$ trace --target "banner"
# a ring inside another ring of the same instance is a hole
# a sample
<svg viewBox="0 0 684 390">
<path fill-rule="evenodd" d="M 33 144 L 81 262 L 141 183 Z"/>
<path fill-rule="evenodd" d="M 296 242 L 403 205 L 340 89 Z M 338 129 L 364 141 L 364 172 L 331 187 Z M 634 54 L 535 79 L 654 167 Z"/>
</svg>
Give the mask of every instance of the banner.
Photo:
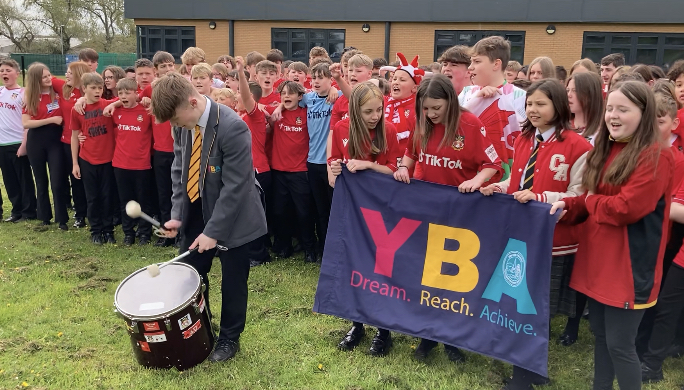
<svg viewBox="0 0 684 390">
<path fill-rule="evenodd" d="M 457 188 L 413 180 L 409 185 L 395 181 L 391 176 L 367 171 L 352 174 L 343 168 L 343 174 L 337 177 L 321 271 L 314 304 L 314 311 L 456 346 L 514 364 L 543 375 L 547 375 L 549 311 L 549 284 L 553 234 L 556 217 L 549 214 L 550 205 L 534 201 L 523 205 L 504 193 L 486 197 L 479 193 L 460 194 Z"/>
</svg>

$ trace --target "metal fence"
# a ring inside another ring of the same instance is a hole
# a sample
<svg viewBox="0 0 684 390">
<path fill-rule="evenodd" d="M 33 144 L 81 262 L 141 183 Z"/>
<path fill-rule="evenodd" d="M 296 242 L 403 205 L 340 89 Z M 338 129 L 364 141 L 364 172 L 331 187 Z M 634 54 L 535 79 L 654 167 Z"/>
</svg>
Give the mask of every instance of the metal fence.
<svg viewBox="0 0 684 390">
<path fill-rule="evenodd" d="M 40 62 L 48 66 L 52 74 L 59 76 L 65 74 L 69 63 L 78 60 L 78 56 L 74 54 L 70 54 L 62 56 L 61 54 L 42 54 L 20 53 L 12 53 L 11 58 L 17 61 L 24 71 L 34 62 Z M 133 66 L 137 58 L 136 53 L 99 53 L 98 69 L 97 70 L 100 74 L 108 65 L 116 65 L 124 68 L 129 66 Z"/>
</svg>

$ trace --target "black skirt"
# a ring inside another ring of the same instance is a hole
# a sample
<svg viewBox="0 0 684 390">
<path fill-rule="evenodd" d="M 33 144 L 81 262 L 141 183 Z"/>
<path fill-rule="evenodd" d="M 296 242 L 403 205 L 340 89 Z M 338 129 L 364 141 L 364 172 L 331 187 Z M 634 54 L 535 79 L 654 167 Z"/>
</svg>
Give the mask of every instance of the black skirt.
<svg viewBox="0 0 684 390">
<path fill-rule="evenodd" d="M 551 318 L 558 314 L 574 318 L 576 310 L 576 292 L 569 286 L 575 258 L 575 253 L 559 256 L 553 256 L 552 260 L 550 284 L 549 307 L 549 312 Z"/>
</svg>

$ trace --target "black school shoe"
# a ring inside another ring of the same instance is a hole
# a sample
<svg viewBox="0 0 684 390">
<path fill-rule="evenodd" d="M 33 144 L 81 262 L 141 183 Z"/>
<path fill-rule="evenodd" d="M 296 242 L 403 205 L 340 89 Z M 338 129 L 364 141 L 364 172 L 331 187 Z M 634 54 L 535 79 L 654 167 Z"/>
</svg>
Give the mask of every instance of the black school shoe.
<svg viewBox="0 0 684 390">
<path fill-rule="evenodd" d="M 107 232 L 109 233 L 103 233 L 103 241 L 108 244 L 116 244 L 116 240 L 113 233 L 111 232 Z"/>
<path fill-rule="evenodd" d="M 414 352 L 414 358 L 420 361 L 426 360 L 430 352 L 438 343 L 434 341 L 426 339 L 421 339 L 420 343 Z"/>
<path fill-rule="evenodd" d="M 102 235 L 98 233 L 99 234 L 92 234 L 91 236 L 91 240 L 93 244 L 98 245 L 98 246 L 103 244 L 103 239 Z"/>
<path fill-rule="evenodd" d="M 346 351 L 352 351 L 360 342 L 364 338 L 365 334 L 365 330 L 363 326 L 357 327 L 352 325 L 352 327 L 340 342 L 338 345 L 338 349 Z"/>
<path fill-rule="evenodd" d="M 146 236 L 140 236 L 138 243 L 140 247 L 141 246 L 148 245 L 150 242 L 150 237 Z"/>
<path fill-rule="evenodd" d="M 69 229 L 67 224 L 65 223 L 60 223 L 59 225 L 59 229 L 63 231 L 68 231 Z"/>
<path fill-rule="evenodd" d="M 222 362 L 233 358 L 240 349 L 239 341 L 227 340 L 219 340 L 217 343 L 213 352 L 210 356 L 209 359 L 210 362 Z"/>
<path fill-rule="evenodd" d="M 392 343 L 391 333 L 389 331 L 384 338 L 379 330 L 371 341 L 371 346 L 369 352 L 372 356 L 376 357 L 380 357 L 384 356 L 388 354 L 391 347 Z"/>
<path fill-rule="evenodd" d="M 135 236 L 133 235 L 125 235 L 123 242 L 123 245 L 126 246 L 130 246 L 134 244 L 135 240 Z"/>
<path fill-rule="evenodd" d="M 304 261 L 306 263 L 317 263 L 318 261 L 318 259 L 315 252 L 313 251 L 307 251 L 305 252 Z"/>
<path fill-rule="evenodd" d="M 76 218 L 74 223 L 73 226 L 75 228 L 83 228 L 87 226 L 86 221 L 85 223 L 85 218 Z"/>
<path fill-rule="evenodd" d="M 460 349 L 456 347 L 444 344 L 444 349 L 447 356 L 449 360 L 455 363 L 461 363 L 466 361 L 466 357 Z"/>
<path fill-rule="evenodd" d="M 656 383 L 662 381 L 664 378 L 663 374 L 662 367 L 658 370 L 654 370 L 642 363 L 641 367 L 642 383 Z"/>
</svg>

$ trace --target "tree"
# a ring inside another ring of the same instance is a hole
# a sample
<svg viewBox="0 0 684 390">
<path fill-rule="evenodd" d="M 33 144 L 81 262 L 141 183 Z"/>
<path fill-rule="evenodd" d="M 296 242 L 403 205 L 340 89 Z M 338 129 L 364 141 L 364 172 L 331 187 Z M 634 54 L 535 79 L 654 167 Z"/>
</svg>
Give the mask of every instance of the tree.
<svg viewBox="0 0 684 390">
<path fill-rule="evenodd" d="M 72 38 L 85 38 L 87 34 L 84 21 L 84 12 L 82 6 L 83 0 L 24 0 L 26 6 L 37 14 L 36 20 L 53 35 L 61 38 L 64 52 L 68 52 L 71 48 L 71 42 Z"/>
<path fill-rule="evenodd" d="M 29 18 L 25 18 L 15 5 L 8 0 L 0 0 L 0 35 L 10 40 L 15 47 L 17 52 L 28 52 L 37 35 L 35 22 Z"/>
<path fill-rule="evenodd" d="M 123 0 L 92 0 L 85 1 L 80 4 L 82 8 L 93 20 L 94 32 L 99 32 L 104 52 L 110 52 L 115 40 L 118 36 L 126 34 L 130 29 L 129 24 L 132 24 L 132 20 L 124 19 L 124 5 Z"/>
</svg>

